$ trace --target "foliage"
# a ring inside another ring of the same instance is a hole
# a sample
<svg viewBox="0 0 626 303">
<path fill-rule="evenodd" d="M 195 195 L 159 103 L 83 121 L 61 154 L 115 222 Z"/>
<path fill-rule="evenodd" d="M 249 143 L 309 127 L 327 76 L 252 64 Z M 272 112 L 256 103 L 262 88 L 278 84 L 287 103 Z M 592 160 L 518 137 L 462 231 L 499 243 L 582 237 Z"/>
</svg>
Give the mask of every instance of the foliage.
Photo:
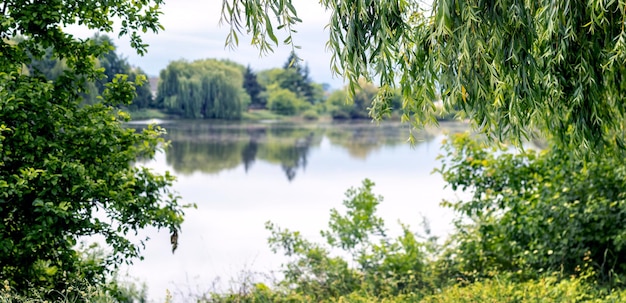
<svg viewBox="0 0 626 303">
<path fill-rule="evenodd" d="M 455 249 L 449 253 L 457 273 L 450 273 L 467 278 L 489 275 L 484 269 L 503 272 L 516 272 L 523 276 L 535 276 L 540 272 L 555 271 L 577 275 L 587 267 L 592 267 L 600 280 L 622 283 L 621 278 L 626 272 L 626 241 L 626 192 L 626 169 L 621 158 L 608 153 L 587 162 L 577 157 L 570 151 L 555 146 L 540 152 L 529 150 L 510 154 L 501 149 L 491 151 L 465 134 L 455 136 L 443 146 L 445 151 L 442 167 L 438 170 L 452 189 L 471 192 L 470 200 L 446 204 L 462 215 L 462 220 L 457 222 L 458 232 L 451 238 L 455 243 Z"/>
<path fill-rule="evenodd" d="M 257 76 L 252 70 L 248 64 L 245 70 L 243 77 L 244 77 L 243 86 L 246 91 L 250 97 L 250 107 L 259 108 L 266 108 L 267 99 L 266 101 L 261 94 L 265 89 L 261 86 L 257 80 Z"/>
<path fill-rule="evenodd" d="M 157 95 L 157 103 L 170 112 L 186 118 L 225 119 L 237 119 L 241 118 L 242 111 L 247 108 L 250 98 L 243 87 L 243 67 L 230 62 L 208 59 L 191 62 L 181 61 L 171 62 L 165 70 L 161 71 L 160 80 Z"/>
<path fill-rule="evenodd" d="M 108 36 L 104 35 L 95 35 L 93 39 L 98 43 L 109 47 L 110 50 L 98 58 L 98 63 L 100 67 L 104 69 L 105 78 L 100 79 L 95 83 L 97 90 L 97 95 L 102 94 L 106 88 L 106 84 L 110 82 L 119 74 L 123 74 L 128 75 L 128 80 L 142 84 L 135 87 L 135 95 L 132 101 L 127 107 L 132 110 L 143 109 L 155 106 L 150 86 L 146 74 L 140 67 L 131 67 L 126 58 L 120 57 L 116 52 L 116 47 Z M 97 101 L 96 100 L 87 100 L 88 103 L 94 103 Z"/>
<path fill-rule="evenodd" d="M 372 84 L 365 81 L 365 79 L 361 79 L 359 83 L 359 88 L 357 88 L 353 96 L 348 101 L 348 92 L 344 89 L 335 91 L 330 95 L 326 101 L 331 114 L 334 119 L 366 119 L 370 117 L 369 110 L 370 110 L 369 106 L 376 96 L 378 92 L 378 88 Z"/>
<path fill-rule="evenodd" d="M 346 193 L 346 198 L 343 203 L 347 210 L 343 214 L 336 210 L 332 209 L 329 224 L 329 230 L 322 232 L 327 245 L 314 243 L 302 238 L 299 233 L 280 228 L 271 223 L 267 223 L 266 227 L 271 233 L 269 243 L 273 251 L 282 250 L 286 256 L 294 259 L 283 268 L 284 280 L 280 281 L 280 291 L 297 294 L 311 301 L 318 301 L 336 299 L 354 292 L 366 293 L 374 297 L 386 297 L 411 294 L 419 296 L 421 292 L 428 292 L 425 264 L 427 253 L 426 245 L 417 240 L 416 235 L 409 231 L 407 226 L 402 226 L 403 233 L 396 238 L 387 236 L 383 221 L 374 214 L 382 198 L 373 194 L 372 189 L 374 184 L 366 179 L 359 189 L 351 188 Z M 332 252 L 339 250 L 350 257 L 351 261 L 332 256 Z"/>
<path fill-rule="evenodd" d="M 537 279 L 524 282 L 518 282 L 503 275 L 487 280 L 481 281 L 467 285 L 460 284 L 455 286 L 444 288 L 441 293 L 426 297 L 422 302 L 427 303 L 463 303 L 486 302 L 497 302 L 501 303 L 510 302 L 528 303 L 533 302 L 577 302 L 612 303 L 623 302 L 626 297 L 626 290 L 614 291 L 600 287 L 583 279 L 571 277 L 564 279 L 553 276 L 545 276 Z"/>
<path fill-rule="evenodd" d="M 626 294 L 623 288 L 614 289 L 599 283 L 590 257 L 582 270 L 576 275 L 555 271 L 536 272 L 535 277 L 521 280 L 517 272 L 504 272 L 488 263 L 473 270 L 484 274 L 491 273 L 488 278 L 473 277 L 451 275 L 446 269 L 446 258 L 439 259 L 439 248 L 433 239 L 420 240 L 403 225 L 404 234 L 394 240 L 387 236 L 383 221 L 374 214 L 381 199 L 371 192 L 373 184 L 366 179 L 360 189 L 349 189 L 344 202 L 345 214 L 332 209 L 329 224 L 329 230 L 321 232 L 327 245 L 311 242 L 303 238 L 299 233 L 279 228 L 268 222 L 267 227 L 272 233 L 269 242 L 273 250 L 281 250 L 292 260 L 283 267 L 284 277 L 271 287 L 264 283 L 254 283 L 248 280 L 235 291 L 219 294 L 214 293 L 200 297 L 199 302 L 438 302 L 623 302 Z M 464 241 L 480 234 L 474 232 L 468 233 L 461 229 L 454 239 Z M 450 257 L 462 263 L 469 255 L 457 249 Z M 484 251 L 484 247 L 477 246 L 472 249 L 483 250 L 484 255 L 498 253 Z M 483 227 L 478 223 L 477 228 Z"/>
<path fill-rule="evenodd" d="M 296 94 L 289 90 L 281 88 L 277 88 L 273 86 L 267 89 L 268 97 L 268 107 L 271 111 L 281 115 L 294 115 L 300 112 L 310 106 L 303 100 L 299 98 Z"/>
<path fill-rule="evenodd" d="M 128 75 L 129 81 L 142 84 L 135 87 L 135 95 L 132 102 L 128 107 L 132 109 L 137 109 L 146 108 L 153 105 L 152 95 L 149 84 L 145 82 L 146 77 L 144 72 L 139 68 L 132 68 L 126 59 L 118 56 L 116 52 L 116 48 L 111 38 L 106 35 L 95 34 L 92 39 L 95 43 L 108 48 L 108 51 L 99 56 L 96 61 L 96 65 L 104 69 L 104 76 L 93 82 L 84 82 L 83 104 L 93 104 L 99 102 L 98 96 L 102 94 L 106 88 L 106 84 L 111 82 L 118 74 Z M 53 56 L 53 49 L 47 48 L 44 55 L 40 58 L 33 58 L 28 69 L 29 73 L 33 75 L 41 75 L 50 80 L 56 80 L 68 67 L 64 60 Z"/>
<path fill-rule="evenodd" d="M 145 285 L 143 289 L 138 289 L 136 284 L 132 283 L 126 283 L 116 280 L 105 286 L 101 285 L 91 285 L 83 283 L 78 283 L 59 290 L 53 290 L 41 288 L 33 288 L 26 291 L 13 289 L 5 279 L 0 289 L 0 302 L 3 303 L 40 303 L 50 302 L 57 303 L 88 302 L 111 303 L 121 303 L 146 302 Z"/>
<path fill-rule="evenodd" d="M 258 78 L 260 84 L 267 89 L 274 86 L 291 91 L 299 98 L 311 104 L 315 104 L 323 101 L 324 93 L 322 86 L 314 82 L 310 79 L 308 65 L 303 66 L 296 54 L 292 52 L 282 68 L 277 68 L 261 71 Z"/>
<path fill-rule="evenodd" d="M 319 115 L 316 110 L 310 109 L 302 113 L 302 117 L 306 120 L 312 121 L 317 120 L 319 119 Z"/>
<path fill-rule="evenodd" d="M 124 75 L 119 75 L 107 84 L 100 103 L 92 105 L 81 105 L 85 82 L 93 82 L 103 76 L 103 71 L 96 67 L 95 59 L 110 50 L 108 46 L 97 43 L 92 39 L 77 40 L 62 29 L 75 23 L 100 32 L 112 32 L 113 19 L 121 20 L 120 35 L 130 35 L 131 45 L 142 55 L 146 48 L 137 32 L 156 31 L 161 28 L 157 18 L 161 1 L 121 1 L 106 3 L 63 1 L 50 1 L 43 5 L 29 1 L 3 2 L 0 30 L 4 38 L 0 43 L 0 279 L 7 280 L 12 289 L 25 290 L 29 287 L 63 290 L 77 280 L 98 285 L 107 273 L 123 262 L 130 262 L 140 254 L 144 240 L 136 244 L 125 237 L 149 226 L 177 233 L 182 221 L 182 210 L 176 195 L 169 190 L 174 178 L 170 174 L 159 175 L 148 169 L 133 164 L 138 157 L 151 158 L 162 143 L 159 127 L 150 127 L 140 132 L 124 128 L 122 123 L 128 120 L 128 115 L 116 109 L 117 105 L 128 105 L 135 95 L 135 85 Z M 40 75 L 23 72 L 23 67 L 47 56 L 46 51 L 51 49 L 50 58 L 63 58 L 67 68 L 53 81 Z M 101 263 L 82 256 L 75 248 L 80 239 L 93 236 L 101 237 L 112 254 Z M 24 38 L 16 41 L 18 33 Z"/>
<path fill-rule="evenodd" d="M 354 0 L 332 1 L 324 0 L 319 2 L 330 14 L 328 47 L 332 53 L 332 69 L 349 81 L 349 93 L 353 95 L 361 77 L 378 80 L 383 92 L 396 86 L 402 90 L 403 120 L 412 122 L 417 126 L 436 122 L 434 104 L 441 98 L 446 109 L 460 108 L 479 130 L 497 139 L 511 139 L 518 143 L 538 131 L 546 136 L 553 136 L 564 145 L 584 150 L 589 147 L 624 146 L 624 128 L 626 88 L 622 77 L 626 71 L 626 30 L 624 26 L 625 2 L 597 0 L 569 2 L 543 0 L 539 1 L 501 0 L 490 2 L 479 0 L 436 0 L 429 8 L 419 0 L 394 0 L 372 1 Z M 288 36 L 284 43 L 294 46 L 293 35 L 300 21 L 292 1 L 264 0 L 224 0 L 222 10 L 222 20 L 230 25 L 231 30 L 226 42 L 235 47 L 238 34 L 244 32 L 252 34 L 254 43 L 265 53 L 280 43 L 273 30 L 282 28 Z M 378 117 L 386 112 L 390 100 L 381 94 L 372 105 L 373 113 Z"/>
<path fill-rule="evenodd" d="M 288 89 L 297 94 L 301 98 L 312 104 L 316 102 L 315 90 L 309 75 L 309 69 L 308 64 L 302 65 L 301 60 L 296 53 L 292 51 L 283 66 L 283 70 L 292 71 L 292 76 L 283 80 L 280 85 L 283 88 Z"/>
</svg>

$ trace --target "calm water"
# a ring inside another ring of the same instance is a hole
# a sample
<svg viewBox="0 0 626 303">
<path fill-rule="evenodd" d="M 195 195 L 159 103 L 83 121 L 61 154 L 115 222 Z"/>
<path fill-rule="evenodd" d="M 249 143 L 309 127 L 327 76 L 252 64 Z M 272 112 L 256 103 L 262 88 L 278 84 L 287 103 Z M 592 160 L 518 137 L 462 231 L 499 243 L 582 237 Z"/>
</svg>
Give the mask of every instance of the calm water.
<svg viewBox="0 0 626 303">
<path fill-rule="evenodd" d="M 197 203 L 198 209 L 187 209 L 177 252 L 172 255 L 167 232 L 146 231 L 151 238 L 144 252 L 145 260 L 137 262 L 127 270 L 130 275 L 146 282 L 150 298 L 161 302 L 166 288 L 178 295 L 191 292 L 197 294 L 216 288 L 221 289 L 228 288 L 230 280 L 238 280 L 243 270 L 268 273 L 279 269 L 283 258 L 270 252 L 266 244 L 265 222 L 271 221 L 282 227 L 301 231 L 304 236 L 311 239 L 320 239 L 319 231 L 326 228 L 330 208 L 341 208 L 346 188 L 359 186 L 364 178 L 369 178 L 376 183 L 374 191 L 385 198 L 379 209 L 379 215 L 384 218 L 391 233 L 399 232 L 398 220 L 410 225 L 419 232 L 423 216 L 429 219 L 433 234 L 443 236 L 449 231 L 452 215 L 449 210 L 440 208 L 438 203 L 443 199 L 454 199 L 454 194 L 443 189 L 444 184 L 440 176 L 430 174 L 439 163 L 435 160 L 446 130 L 458 131 L 465 128 L 461 124 L 443 124 L 441 128 L 420 132 L 417 136 L 420 140 L 413 148 L 407 143 L 408 129 L 397 124 L 375 125 L 367 122 L 344 124 L 282 124 L 274 123 L 234 124 L 197 122 L 189 123 L 162 123 L 167 129 L 171 145 L 165 153 L 158 154 L 155 160 L 145 164 L 159 171 L 169 170 L 179 176 L 175 188 L 187 203 Z"/>
</svg>

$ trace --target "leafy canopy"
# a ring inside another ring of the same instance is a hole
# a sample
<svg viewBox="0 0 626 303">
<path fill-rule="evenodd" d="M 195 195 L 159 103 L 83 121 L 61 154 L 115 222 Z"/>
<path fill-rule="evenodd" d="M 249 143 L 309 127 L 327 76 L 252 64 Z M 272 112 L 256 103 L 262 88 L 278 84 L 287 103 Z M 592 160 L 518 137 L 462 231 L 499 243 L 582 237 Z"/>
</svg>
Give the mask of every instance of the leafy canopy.
<svg viewBox="0 0 626 303">
<path fill-rule="evenodd" d="M 92 283 L 102 282 L 106 272 L 125 261 L 129 262 L 139 256 L 143 241 L 134 244 L 126 236 L 148 226 L 169 229 L 176 237 L 182 221 L 182 210 L 177 197 L 169 188 L 174 178 L 168 174 L 161 175 L 134 165 L 138 157 L 151 158 L 162 142 L 160 128 L 150 127 L 142 132 L 124 128 L 122 123 L 128 120 L 128 115 L 116 109 L 119 104 L 129 104 L 135 95 L 135 88 L 126 75 L 118 75 L 106 86 L 98 104 L 82 105 L 86 91 L 84 83 L 97 81 L 106 74 L 96 66 L 96 59 L 110 51 L 110 46 L 90 39 L 77 39 L 62 30 L 66 26 L 76 24 L 102 32 L 113 32 L 113 20 L 120 20 L 119 35 L 130 35 L 131 45 L 142 55 L 147 49 L 139 36 L 139 32 L 158 31 L 161 27 L 157 20 L 162 0 L 130 1 L 75 1 L 49 0 L 44 3 L 20 0 L 2 3 L 0 22 L 0 157 L 0 280 L 6 280 L 17 289 L 26 290 L 28 286 L 63 289 L 77 281 Z M 98 236 L 105 240 L 110 256 L 103 262 L 82 257 L 76 250 L 78 241 L 91 236 Z M 28 67 L 35 61 L 55 58 L 64 61 L 65 66 L 56 79 L 48 79 L 45 75 L 28 73 Z"/>
<path fill-rule="evenodd" d="M 335 1 L 321 0 L 320 4 L 330 12 L 328 47 L 332 53 L 331 69 L 348 81 L 351 93 L 357 87 L 359 77 L 380 81 L 380 95 L 372 104 L 374 116 L 378 117 L 391 105 L 386 91 L 397 86 L 401 88 L 403 100 L 403 120 L 418 126 L 435 123 L 435 102 L 441 99 L 446 109 L 463 109 L 464 116 L 470 118 L 476 128 L 496 139 L 512 139 L 517 142 L 537 134 L 555 137 L 558 142 L 583 148 L 613 145 L 624 146 L 624 123 L 626 88 L 624 77 L 626 59 L 625 2 L 597 0 L 567 2 L 542 0 L 538 1 L 518 0 L 435 0 L 430 8 L 418 0 L 351 0 Z M 238 41 L 238 34 L 244 32 L 252 34 L 252 41 L 263 52 L 271 51 L 273 46 L 279 44 L 277 29 L 285 30 L 286 44 L 293 44 L 292 36 L 300 20 L 291 0 L 223 0 L 222 21 L 231 25 L 226 44 L 234 47 Z"/>
</svg>

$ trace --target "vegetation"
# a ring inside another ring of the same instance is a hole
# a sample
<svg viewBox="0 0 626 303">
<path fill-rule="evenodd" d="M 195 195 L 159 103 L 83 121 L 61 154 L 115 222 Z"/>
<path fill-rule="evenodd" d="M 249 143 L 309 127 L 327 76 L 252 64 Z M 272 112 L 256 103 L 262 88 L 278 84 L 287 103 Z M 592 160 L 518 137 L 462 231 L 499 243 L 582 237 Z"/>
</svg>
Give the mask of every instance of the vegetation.
<svg viewBox="0 0 626 303">
<path fill-rule="evenodd" d="M 328 108 L 350 118 L 360 118 L 366 108 L 379 119 L 401 104 L 402 119 L 418 126 L 434 122 L 440 97 L 445 111 L 460 109 L 479 129 L 492 138 L 517 142 L 539 133 L 552 140 L 547 150 L 510 153 L 500 147 L 493 150 L 466 135 L 456 136 L 446 143 L 439 172 L 453 189 L 471 192 L 470 200 L 443 202 L 459 214 L 455 231 L 443 246 L 425 230 L 422 236 L 401 223 L 401 234 L 392 236 L 375 211 L 383 199 L 374 194 L 371 180 L 346 193 L 345 212 L 331 210 L 328 230 L 321 231 L 325 243 L 310 242 L 299 234 L 268 223 L 270 248 L 291 258 L 283 269 L 283 279 L 270 286 L 260 283 L 242 293 L 211 294 L 200 299 L 208 301 L 425 302 L 509 301 L 514 302 L 559 301 L 620 302 L 626 297 L 625 168 L 622 155 L 611 151 L 624 148 L 626 33 L 624 26 L 626 2 L 593 0 L 580 2 L 498 0 L 488 5 L 477 0 L 434 2 L 431 15 L 419 8 L 417 1 L 320 1 L 331 13 L 329 46 L 334 51 L 334 70 L 350 80 L 345 95 L 356 102 L 350 109 L 337 102 L 340 92 L 322 106 L 317 89 L 293 52 L 283 68 L 260 73 L 255 86 L 253 72 L 229 61 L 174 62 L 162 72 L 157 101 L 137 102 L 137 107 L 159 107 L 184 118 L 239 119 L 254 96 L 256 106 L 267 100 L 266 106 L 276 114 L 288 115 Z M 86 300 L 84 284 L 99 287 L 92 293 L 94 300 L 119 300 L 122 290 L 105 283 L 117 266 L 141 256 L 143 241 L 132 243 L 126 236 L 150 226 L 171 231 L 172 251 L 176 250 L 183 209 L 170 187 L 174 178 L 133 164 L 140 158 L 152 158 L 162 142 L 162 130 L 153 126 L 139 132 L 121 126 L 130 117 L 120 109 L 142 94 L 136 87 L 144 81 L 139 70 L 134 79 L 123 59 L 116 57 L 107 38 L 75 39 L 61 29 L 75 23 L 104 32 L 113 32 L 112 20 L 122 19 L 120 34 L 130 35 L 132 45 L 140 54 L 146 51 L 138 32 L 157 31 L 160 0 L 97 4 L 56 1 L 41 5 L 27 1 L 3 2 L 0 50 L 0 262 L 1 301 L 24 300 L 40 295 L 42 300 Z M 287 44 L 299 20 L 291 1 L 224 0 L 224 16 L 232 27 L 229 43 L 237 41 L 237 31 L 250 31 L 263 52 L 278 44 L 271 17 L 277 17 L 278 27 L 288 30 Z M 242 161 L 249 167 L 257 157 L 281 162 L 288 179 L 293 180 L 295 169 L 305 166 L 311 134 L 291 145 L 273 144 L 262 150 L 255 141 L 231 146 L 233 156 L 219 159 L 219 166 L 202 168 L 210 171 L 231 167 Z M 110 253 L 78 248 L 79 242 L 90 235 L 103 237 Z M 599 158 L 579 151 L 608 151 Z M 197 149 L 192 141 L 181 148 Z M 401 100 L 393 97 L 399 89 Z"/>
<path fill-rule="evenodd" d="M 0 57 L 0 281 L 8 281 L 8 288 L 25 293 L 31 288 L 65 290 L 79 282 L 101 287 L 108 275 L 121 264 L 140 257 L 143 241 L 136 243 L 129 240 L 126 236 L 150 226 L 171 231 L 174 249 L 182 220 L 182 209 L 175 194 L 169 188 L 175 178 L 168 174 L 161 175 L 134 164 L 138 157 L 151 158 L 162 143 L 160 127 L 150 127 L 140 132 L 122 127 L 122 123 L 130 119 L 118 106 L 128 106 L 136 94 L 136 85 L 142 82 L 142 76 L 130 83 L 128 75 L 116 75 L 105 87 L 97 103 L 91 105 L 85 104 L 85 83 L 93 83 L 106 76 L 95 60 L 109 53 L 112 46 L 90 39 L 79 40 L 62 31 L 65 26 L 77 24 L 102 32 L 113 32 L 113 19 L 122 21 L 119 34 L 130 36 L 131 44 L 141 55 L 147 48 L 139 36 L 139 32 L 158 31 L 161 27 L 157 20 L 161 0 L 150 1 L 118 1 L 105 4 L 65 1 L 51 1 L 43 5 L 29 1 L 3 2 L 2 9 Z M 49 60 L 63 59 L 64 69 L 53 79 L 28 69 L 35 63 Z M 105 239 L 108 256 L 78 250 L 78 242 L 92 236 Z"/>
<path fill-rule="evenodd" d="M 250 108 L 265 108 L 267 101 L 263 98 L 261 94 L 265 91 L 265 88 L 258 83 L 256 73 L 254 73 L 249 65 L 245 69 L 244 75 L 244 79 L 243 86 L 246 91 L 250 97 Z"/>
<path fill-rule="evenodd" d="M 200 301 L 217 302 L 528 302 L 622 302 L 626 295 L 621 247 L 621 194 L 610 188 L 624 183 L 624 175 L 618 174 L 603 183 L 593 178 L 597 173 L 614 171 L 611 165 L 602 164 L 584 171 L 555 160 L 556 150 L 518 154 L 507 153 L 501 150 L 497 153 L 486 152 L 482 144 L 461 133 L 446 144 L 447 153 L 439 171 L 452 187 L 459 190 L 472 189 L 474 194 L 470 200 L 446 204 L 460 215 L 453 236 L 443 245 L 428 233 L 427 223 L 422 234 L 412 232 L 408 226 L 401 223 L 401 233 L 391 236 L 382 219 L 376 215 L 376 209 L 383 199 L 373 193 L 373 182 L 365 180 L 360 188 L 347 190 L 343 211 L 332 209 L 327 230 L 321 232 L 325 243 L 316 243 L 303 238 L 300 233 L 278 227 L 268 221 L 266 226 L 270 232 L 269 245 L 276 252 L 282 252 L 289 260 L 282 268 L 282 278 L 269 286 L 263 283 L 249 284 L 235 293 L 204 295 Z M 533 180 L 550 177 L 555 172 L 574 175 L 568 188 L 547 185 L 539 188 Z M 582 191 L 584 176 L 599 188 L 587 192 Z M 606 206 L 611 205 L 613 211 L 607 211 Z M 543 170 L 547 166 L 553 170 Z"/>
<path fill-rule="evenodd" d="M 567 4 L 559 1 L 534 1 L 500 0 L 488 3 L 480 0 L 436 0 L 428 7 L 418 0 L 396 0 L 372 1 L 354 0 L 332 1 L 325 0 L 319 2 L 330 14 L 328 47 L 332 53 L 332 70 L 349 80 L 349 93 L 353 96 L 360 79 L 376 80 L 381 90 L 372 107 L 376 118 L 387 113 L 391 101 L 387 92 L 399 87 L 402 97 L 402 119 L 417 126 L 435 122 L 436 103 L 441 99 L 446 110 L 461 109 L 477 129 L 495 139 L 509 139 L 519 143 L 538 132 L 545 136 L 554 136 L 557 141 L 580 150 L 596 151 L 603 146 L 624 146 L 625 103 L 626 89 L 622 81 L 626 66 L 626 30 L 624 26 L 625 3 L 621 1 L 590 0 Z M 226 43 L 234 47 L 241 32 L 250 33 L 263 54 L 279 43 L 277 30 L 282 29 L 286 38 L 284 42 L 294 47 L 294 35 L 300 22 L 293 1 L 224 0 L 221 19 L 232 27 Z"/>
<path fill-rule="evenodd" d="M 362 79 L 360 80 L 359 87 L 355 92 L 352 98 L 352 102 L 346 102 L 348 94 L 346 89 L 333 91 L 326 101 L 327 107 L 333 119 L 363 119 L 370 118 L 370 106 L 375 97 L 378 92 L 378 88 Z"/>
<path fill-rule="evenodd" d="M 271 239 L 283 244 L 288 255 L 293 254 L 288 248 L 302 245 L 297 261 L 286 266 L 285 279 L 269 292 L 261 285 L 251 291 L 252 301 L 268 294 L 279 300 L 303 300 L 337 302 L 357 301 L 494 302 L 534 302 L 539 301 L 624 302 L 624 180 L 625 116 L 623 75 L 626 71 L 626 31 L 624 27 L 625 2 L 596 0 L 572 3 L 549 1 L 520 1 L 438 0 L 426 9 L 420 1 L 376 1 L 346 0 L 319 2 L 330 14 L 328 45 L 332 52 L 332 69 L 349 81 L 346 97 L 353 98 L 358 94 L 361 79 L 378 82 L 378 92 L 370 106 L 373 117 L 380 118 L 392 111 L 393 91 L 400 90 L 402 119 L 417 127 L 436 122 L 437 102 L 442 101 L 444 113 L 457 110 L 492 141 L 509 141 L 521 146 L 525 139 L 541 136 L 549 141 L 549 147 L 541 152 L 519 150 L 515 155 L 498 146 L 494 151 L 466 136 L 457 137 L 447 143 L 442 166 L 438 171 L 453 189 L 467 191 L 473 196 L 469 201 L 444 202 L 459 214 L 456 230 L 444 246 L 434 248 L 434 255 L 421 254 L 423 264 L 417 273 L 397 270 L 397 276 L 417 279 L 428 277 L 410 293 L 401 293 L 404 284 L 398 282 L 380 293 L 367 278 L 396 253 L 386 253 L 371 267 L 327 255 L 326 250 L 297 237 L 297 233 Z M 232 0 L 223 2 L 223 20 L 232 26 L 226 44 L 235 45 L 241 32 L 248 32 L 263 53 L 279 43 L 275 29 L 285 29 L 285 43 L 294 45 L 294 35 L 299 19 L 292 1 L 265 1 Z M 349 207 L 347 215 L 368 222 L 368 216 Z M 351 230 L 347 239 L 361 236 L 361 230 Z M 365 226 L 362 230 L 379 236 L 378 230 Z M 427 251 L 429 240 L 420 242 L 423 253 Z M 353 220 L 343 220 L 347 226 L 360 226 Z"/>
<path fill-rule="evenodd" d="M 233 62 L 213 60 L 198 60 L 193 62 L 179 61 L 171 62 L 166 69 L 161 72 L 161 80 L 158 90 L 157 104 L 170 113 L 186 118 L 221 119 L 240 119 L 243 110 L 248 106 L 250 98 L 243 87 L 243 67 Z"/>
<path fill-rule="evenodd" d="M 131 66 L 126 59 L 119 56 L 116 52 L 116 48 L 111 38 L 106 35 L 95 34 L 92 38 L 93 42 L 109 49 L 96 58 L 96 66 L 103 68 L 104 76 L 99 78 L 94 81 L 85 81 L 82 96 L 84 104 L 94 104 L 99 102 L 98 97 L 103 94 L 106 88 L 106 84 L 111 82 L 118 74 L 127 75 L 129 81 L 134 83 L 139 78 L 141 85 L 135 86 L 135 96 L 130 104 L 121 106 L 131 110 L 135 110 L 147 108 L 153 106 L 153 100 L 150 88 L 149 83 L 145 82 L 146 76 L 144 72 L 139 68 Z M 49 46 L 45 51 L 44 55 L 40 57 L 30 56 L 31 61 L 27 66 L 28 73 L 34 76 L 42 76 L 50 80 L 57 80 L 68 68 L 66 60 L 53 56 L 55 51 Z M 20 36 L 16 39 L 20 42 L 24 38 Z"/>
<path fill-rule="evenodd" d="M 535 278 L 542 272 L 558 271 L 566 275 L 576 275 L 589 266 L 599 281 L 622 284 L 626 269 L 624 240 L 626 236 L 624 228 L 626 205 L 624 189 L 626 185 L 626 168 L 622 163 L 622 158 L 608 154 L 590 161 L 575 157 L 570 150 L 563 150 L 554 146 L 539 153 L 532 150 L 511 154 L 499 149 L 490 152 L 467 136 L 458 136 L 447 145 L 442 167 L 439 171 L 452 189 L 469 190 L 473 197 L 468 201 L 445 204 L 464 215 L 463 220 L 456 223 L 460 233 L 452 238 L 458 248 L 452 252 L 451 264 L 464 279 L 475 279 L 486 274 L 483 269 L 488 268 L 495 271 L 516 272 Z"/>
</svg>

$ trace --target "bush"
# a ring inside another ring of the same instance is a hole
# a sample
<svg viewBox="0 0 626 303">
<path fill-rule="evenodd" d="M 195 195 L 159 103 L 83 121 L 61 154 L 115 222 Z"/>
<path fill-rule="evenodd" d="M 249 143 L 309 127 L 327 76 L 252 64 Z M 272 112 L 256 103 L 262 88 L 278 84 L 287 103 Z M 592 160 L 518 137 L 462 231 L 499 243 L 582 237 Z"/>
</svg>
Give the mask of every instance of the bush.
<svg viewBox="0 0 626 303">
<path fill-rule="evenodd" d="M 314 243 L 302 238 L 299 233 L 276 227 L 271 223 L 266 224 L 271 233 L 269 243 L 274 252 L 281 250 L 293 260 L 283 267 L 284 280 L 279 283 L 279 291 L 301 295 L 316 301 L 338 298 L 355 292 L 367 294 L 377 297 L 389 297 L 409 294 L 414 295 L 429 291 L 428 274 L 426 273 L 427 245 L 419 241 L 414 233 L 410 232 L 407 226 L 402 225 L 403 233 L 395 239 L 388 236 L 383 220 L 375 215 L 378 204 L 382 201 L 382 197 L 374 195 L 372 191 L 374 184 L 368 180 L 364 180 L 361 188 L 348 190 L 343 204 L 347 208 L 344 214 L 334 209 L 330 213 L 329 230 L 322 232 L 327 244 Z M 349 255 L 351 260 L 333 256 L 331 251 L 343 251 L 342 255 Z"/>
<path fill-rule="evenodd" d="M 336 110 L 331 111 L 331 115 L 334 120 L 346 120 L 351 118 L 350 114 L 344 111 L 338 109 L 334 109 Z"/>
<path fill-rule="evenodd" d="M 468 201 L 446 204 L 463 216 L 456 224 L 459 231 L 452 238 L 456 243 L 449 255 L 461 276 L 467 276 L 470 272 L 485 276 L 485 268 L 507 272 L 520 272 L 530 277 L 535 277 L 540 273 L 553 270 L 577 276 L 585 266 L 592 266 L 601 281 L 617 280 L 616 275 L 626 275 L 626 191 L 626 168 L 621 157 L 608 153 L 591 161 L 574 157 L 570 151 L 554 146 L 542 152 L 528 150 L 513 154 L 499 148 L 491 152 L 465 134 L 456 136 L 444 145 L 446 152 L 442 166 L 439 171 L 452 189 L 469 191 L 473 194 Z"/>
<path fill-rule="evenodd" d="M 274 90 L 269 93 L 268 102 L 268 108 L 272 111 L 278 114 L 285 115 L 294 115 L 298 113 L 303 105 L 304 101 L 303 101 L 296 96 L 296 94 L 288 90 L 279 88 Z"/>
<path fill-rule="evenodd" d="M 309 121 L 318 120 L 319 118 L 319 114 L 314 110 L 306 110 L 302 115 L 302 117 L 306 120 L 311 120 Z"/>
<path fill-rule="evenodd" d="M 423 298 L 422 303 L 460 303 L 493 302 L 503 303 L 510 302 L 522 303 L 539 302 L 593 302 L 597 303 L 606 302 L 623 302 L 626 297 L 626 291 L 613 291 L 601 288 L 580 278 L 574 278 L 562 279 L 557 276 L 546 276 L 524 282 L 516 282 L 505 276 L 498 276 L 491 279 L 476 282 L 468 285 L 457 285 L 443 289 L 441 293 Z"/>
</svg>

